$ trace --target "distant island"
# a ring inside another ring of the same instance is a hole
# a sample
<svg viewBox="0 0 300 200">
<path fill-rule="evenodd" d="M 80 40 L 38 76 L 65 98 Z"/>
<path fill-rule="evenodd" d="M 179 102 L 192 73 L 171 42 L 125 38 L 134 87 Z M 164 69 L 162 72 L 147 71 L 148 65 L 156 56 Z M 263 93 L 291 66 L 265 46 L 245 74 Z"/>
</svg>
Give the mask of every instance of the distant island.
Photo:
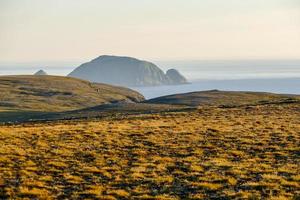
<svg viewBox="0 0 300 200">
<path fill-rule="evenodd" d="M 40 70 L 35 73 L 33 74 L 38 76 L 41 75 L 48 75 L 44 70 Z"/>
<path fill-rule="evenodd" d="M 175 69 L 171 69 L 164 73 L 159 67 L 152 63 L 147 61 L 143 61 L 135 58 L 130 57 L 126 57 L 114 56 L 103 55 L 89 62 L 83 64 L 71 72 L 68 76 L 82 79 L 94 82 L 125 86 L 131 87 L 144 86 L 174 85 L 179 84 L 186 84 L 187 82 L 186 78 L 182 75 Z"/>
</svg>

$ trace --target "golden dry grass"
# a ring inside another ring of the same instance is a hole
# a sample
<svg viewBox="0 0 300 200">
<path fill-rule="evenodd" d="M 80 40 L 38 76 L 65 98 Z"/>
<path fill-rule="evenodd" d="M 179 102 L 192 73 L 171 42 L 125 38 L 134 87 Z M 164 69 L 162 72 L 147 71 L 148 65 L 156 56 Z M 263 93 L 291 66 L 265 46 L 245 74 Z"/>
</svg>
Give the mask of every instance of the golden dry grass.
<svg viewBox="0 0 300 200">
<path fill-rule="evenodd" d="M 68 121 L 37 124 L 25 124 L 0 127 L 0 198 L 22 199 L 20 198 L 54 199 L 207 199 L 300 199 L 300 158 L 300 104 L 287 104 L 285 105 L 270 105 L 233 108 L 217 108 L 213 107 L 201 108 L 192 112 L 138 115 L 130 117 L 83 121 Z"/>
</svg>

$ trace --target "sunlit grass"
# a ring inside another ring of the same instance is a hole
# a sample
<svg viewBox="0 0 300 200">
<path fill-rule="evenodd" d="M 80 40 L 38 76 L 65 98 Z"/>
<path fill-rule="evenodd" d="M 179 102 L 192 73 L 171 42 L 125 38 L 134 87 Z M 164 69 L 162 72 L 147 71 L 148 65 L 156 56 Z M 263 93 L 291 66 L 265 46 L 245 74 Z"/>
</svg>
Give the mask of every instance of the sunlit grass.
<svg viewBox="0 0 300 200">
<path fill-rule="evenodd" d="M 224 109 L 212 107 L 208 108 L 201 108 L 192 112 L 143 115 L 128 117 L 97 120 L 67 121 L 37 124 L 23 124 L 0 127 L 0 199 L 12 198 L 45 199 L 61 198 L 74 199 L 207 199 L 211 198 L 222 199 L 299 199 L 300 191 L 299 143 L 300 139 L 300 109 L 299 104 L 286 105 L 270 105 Z"/>
</svg>

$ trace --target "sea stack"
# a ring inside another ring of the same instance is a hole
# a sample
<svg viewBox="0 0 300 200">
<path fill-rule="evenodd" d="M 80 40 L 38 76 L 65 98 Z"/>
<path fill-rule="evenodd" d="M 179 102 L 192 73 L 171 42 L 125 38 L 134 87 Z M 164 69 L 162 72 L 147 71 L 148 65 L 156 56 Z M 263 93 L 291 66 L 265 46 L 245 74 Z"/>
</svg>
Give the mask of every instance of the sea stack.
<svg viewBox="0 0 300 200">
<path fill-rule="evenodd" d="M 33 75 L 48 75 L 44 70 L 40 70 L 38 71 Z"/>
<path fill-rule="evenodd" d="M 168 78 L 171 84 L 185 84 L 187 83 L 187 79 L 175 69 L 169 69 L 166 73 L 166 75 Z"/>
</svg>

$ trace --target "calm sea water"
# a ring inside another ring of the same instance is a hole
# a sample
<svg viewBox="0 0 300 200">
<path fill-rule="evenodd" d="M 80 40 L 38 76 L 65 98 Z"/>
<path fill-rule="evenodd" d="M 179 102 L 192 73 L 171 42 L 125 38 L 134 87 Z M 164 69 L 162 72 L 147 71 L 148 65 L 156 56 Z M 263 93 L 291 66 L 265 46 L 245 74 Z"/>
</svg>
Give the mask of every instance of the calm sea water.
<svg viewBox="0 0 300 200">
<path fill-rule="evenodd" d="M 158 62 L 157 64 L 165 70 L 172 68 L 176 68 L 189 79 L 190 84 L 184 85 L 169 86 L 149 87 L 144 87 L 132 88 L 143 94 L 148 99 L 166 95 L 189 92 L 214 89 L 232 91 L 257 91 L 292 94 L 300 94 L 300 60 L 243 60 L 239 61 L 190 61 Z"/>
<path fill-rule="evenodd" d="M 143 94 L 145 98 L 149 99 L 161 96 L 169 95 L 179 93 L 183 93 L 197 91 L 217 89 L 219 90 L 236 91 L 255 91 L 268 92 L 288 94 L 300 94 L 300 78 L 274 78 L 270 79 L 247 79 L 225 80 L 206 80 L 191 82 L 190 84 L 182 85 L 169 86 L 147 87 L 141 87 L 131 88 Z"/>
<path fill-rule="evenodd" d="M 239 61 L 163 61 L 153 62 L 165 71 L 168 69 L 173 68 L 178 69 L 190 82 L 190 84 L 184 85 L 150 87 L 138 87 L 132 88 L 143 94 L 147 99 L 165 95 L 188 92 L 213 89 L 239 91 L 260 91 L 280 93 L 300 94 L 300 60 L 243 60 Z M 0 75 L 28 74 L 32 74 L 41 69 L 45 70 L 48 74 L 65 76 L 81 63 L 58 63 L 49 65 L 41 63 L 38 64 L 20 64 L 16 65 L 8 64 L 0 64 Z M 42 66 L 50 66 L 48 67 L 40 67 Z"/>
<path fill-rule="evenodd" d="M 277 78 L 300 78 L 300 60 L 242 60 L 240 61 L 188 61 L 166 62 L 158 62 L 159 66 L 160 66 L 164 69 L 174 68 L 178 69 L 182 73 L 190 80 L 221 80 L 244 79 L 254 79 Z"/>
</svg>

